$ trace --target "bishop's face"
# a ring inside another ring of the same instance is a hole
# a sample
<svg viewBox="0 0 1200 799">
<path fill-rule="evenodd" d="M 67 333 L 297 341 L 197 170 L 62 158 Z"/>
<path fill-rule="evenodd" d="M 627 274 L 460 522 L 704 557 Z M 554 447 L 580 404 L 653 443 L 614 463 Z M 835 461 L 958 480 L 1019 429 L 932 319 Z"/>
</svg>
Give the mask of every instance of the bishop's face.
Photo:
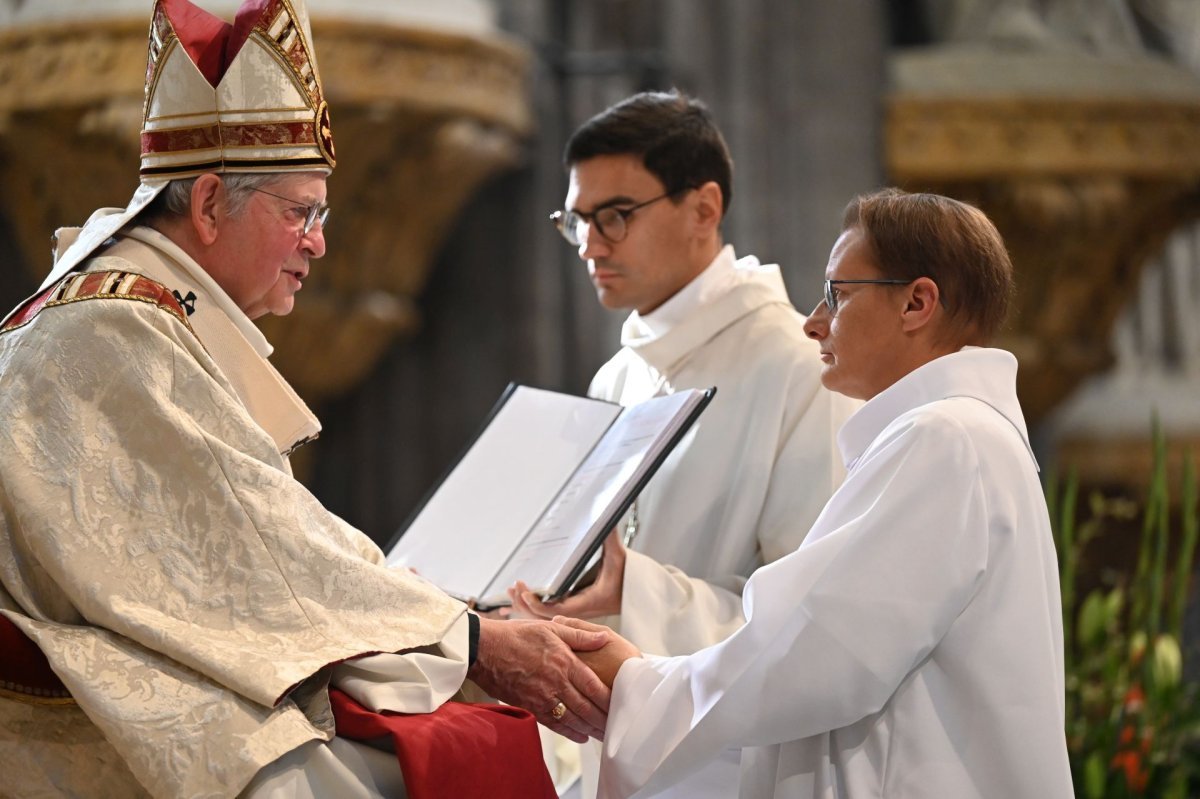
<svg viewBox="0 0 1200 799">
<path fill-rule="evenodd" d="M 897 380 L 897 355 L 905 341 L 900 319 L 906 304 L 904 286 L 870 283 L 832 285 L 836 308 L 831 309 L 825 301 L 821 301 L 805 323 L 806 334 L 819 343 L 823 366 L 821 380 L 825 387 L 850 397 L 865 400 L 872 398 Z M 869 245 L 860 229 L 852 228 L 843 232 L 832 249 L 825 275 L 828 280 L 873 280 L 886 279 L 874 262 Z"/>
<path fill-rule="evenodd" d="M 301 173 L 274 181 L 253 192 L 240 214 L 228 215 L 222 220 L 223 229 L 220 255 L 212 260 L 211 275 L 241 309 L 252 319 L 266 314 L 285 315 L 292 311 L 295 293 L 299 291 L 309 272 L 309 261 L 325 254 L 325 243 L 322 226 L 318 221 L 306 234 L 303 230 L 308 208 L 315 203 L 323 203 L 326 195 L 326 176 L 319 173 Z"/>
</svg>

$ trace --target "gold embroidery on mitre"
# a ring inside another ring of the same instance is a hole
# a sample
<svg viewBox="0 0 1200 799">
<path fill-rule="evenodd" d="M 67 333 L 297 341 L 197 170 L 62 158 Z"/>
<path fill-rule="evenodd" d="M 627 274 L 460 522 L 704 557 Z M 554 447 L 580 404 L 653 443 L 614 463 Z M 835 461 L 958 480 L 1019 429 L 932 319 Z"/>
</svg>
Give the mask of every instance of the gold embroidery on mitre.
<svg viewBox="0 0 1200 799">
<path fill-rule="evenodd" d="M 148 48 L 147 76 L 142 135 L 142 177 L 166 179 L 191 176 L 209 171 L 226 172 L 330 170 L 336 165 L 329 118 L 302 5 L 289 0 L 267 0 L 229 63 L 213 69 L 213 63 L 205 58 L 206 75 L 187 49 L 198 46 L 191 36 L 185 47 L 166 10 L 180 8 L 191 0 L 156 0 Z M 235 26 L 210 18 L 223 26 L 217 35 L 226 37 L 226 45 Z"/>
<path fill-rule="evenodd" d="M 331 128 L 328 104 L 322 101 L 317 113 L 317 127 L 316 134 L 318 146 L 331 165 L 336 165 L 336 158 Z"/>
</svg>

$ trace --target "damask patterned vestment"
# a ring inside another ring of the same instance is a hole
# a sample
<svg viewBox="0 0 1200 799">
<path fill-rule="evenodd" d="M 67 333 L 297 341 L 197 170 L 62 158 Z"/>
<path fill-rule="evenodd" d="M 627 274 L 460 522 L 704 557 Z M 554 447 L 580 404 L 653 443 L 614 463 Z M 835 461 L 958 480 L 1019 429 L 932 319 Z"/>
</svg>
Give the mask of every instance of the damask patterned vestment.
<svg viewBox="0 0 1200 799">
<path fill-rule="evenodd" d="M 178 294 L 185 319 L 145 300 L 103 296 L 47 307 L 0 338 L 0 609 L 37 643 L 79 706 L 36 706 L 0 699 L 0 767 L 6 776 L 2 790 L 26 796 L 38 790 L 80 795 L 235 796 L 261 767 L 309 740 L 326 740 L 333 734 L 326 689 L 329 665 L 365 654 L 436 645 L 459 620 L 464 607 L 416 579 L 383 567 L 383 556 L 368 538 L 328 511 L 292 477 L 285 453 L 320 430 L 317 421 L 265 359 L 271 347 L 209 277 L 164 236 L 137 227 L 84 265 L 87 270 L 144 273 Z"/>
</svg>

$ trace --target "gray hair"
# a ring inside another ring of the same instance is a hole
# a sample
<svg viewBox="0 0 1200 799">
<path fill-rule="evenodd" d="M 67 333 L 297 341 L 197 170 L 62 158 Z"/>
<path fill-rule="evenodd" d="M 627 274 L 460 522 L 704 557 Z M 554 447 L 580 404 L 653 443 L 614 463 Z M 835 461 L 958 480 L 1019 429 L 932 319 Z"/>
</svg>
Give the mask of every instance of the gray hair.
<svg viewBox="0 0 1200 799">
<path fill-rule="evenodd" d="M 252 193 L 280 177 L 280 173 L 231 173 L 220 175 L 228 196 L 230 215 L 238 215 L 243 211 Z M 187 215 L 190 210 L 192 188 L 197 178 L 174 179 L 168 183 L 152 206 L 157 213 L 151 212 L 148 216 L 158 216 L 178 217 Z"/>
</svg>

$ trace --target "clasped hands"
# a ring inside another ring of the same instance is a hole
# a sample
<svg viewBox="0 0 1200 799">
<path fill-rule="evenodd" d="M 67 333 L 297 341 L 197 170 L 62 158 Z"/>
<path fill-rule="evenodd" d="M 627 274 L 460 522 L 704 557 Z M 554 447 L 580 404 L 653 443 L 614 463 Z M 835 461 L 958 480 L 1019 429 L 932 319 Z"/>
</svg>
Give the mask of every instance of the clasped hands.
<svg viewBox="0 0 1200 799">
<path fill-rule="evenodd" d="M 610 535 L 606 541 L 600 572 L 592 586 L 557 603 L 542 603 L 521 582 L 509 590 L 514 612 L 511 621 L 480 618 L 480 637 L 476 660 L 468 676 L 496 699 L 529 709 L 543 725 L 579 743 L 590 737 L 603 738 L 613 682 L 621 665 L 630 658 L 640 656 L 640 650 L 610 629 L 572 616 L 600 616 L 619 612 L 625 553 L 618 536 Z"/>
<path fill-rule="evenodd" d="M 641 653 L 632 644 L 604 626 L 587 623 L 581 620 L 617 615 L 621 612 L 625 566 L 627 557 L 618 530 L 614 529 L 604 540 L 599 571 L 594 582 L 578 592 L 552 603 L 543 602 L 521 581 L 506 591 L 512 601 L 511 618 L 550 619 L 586 632 L 604 632 L 609 634 L 608 642 L 601 650 L 578 652 L 579 657 L 611 688 L 621 664 L 630 657 L 639 657 Z"/>
</svg>

